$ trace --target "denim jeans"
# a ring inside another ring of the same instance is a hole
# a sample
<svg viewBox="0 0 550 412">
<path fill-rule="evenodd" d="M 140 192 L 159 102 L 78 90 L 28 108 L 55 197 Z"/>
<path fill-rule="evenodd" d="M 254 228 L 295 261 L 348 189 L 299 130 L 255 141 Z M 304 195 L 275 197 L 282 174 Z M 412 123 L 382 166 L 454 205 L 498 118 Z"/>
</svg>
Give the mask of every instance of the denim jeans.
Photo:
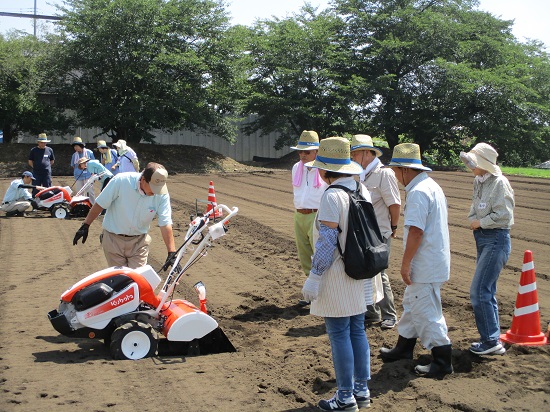
<svg viewBox="0 0 550 412">
<path fill-rule="evenodd" d="M 366 333 L 364 329 L 364 325 L 365 313 L 348 317 L 324 317 L 326 328 L 330 341 L 337 386 L 339 391 L 352 391 L 354 388 L 354 381 L 365 383 L 370 379 L 370 349 Z"/>
<path fill-rule="evenodd" d="M 500 336 L 500 329 L 498 307 L 496 297 L 497 282 L 501 271 L 503 267 L 507 262 L 511 252 L 511 241 L 508 229 L 478 229 L 474 231 L 477 250 L 477 261 L 475 273 L 472 282 L 470 290 L 470 297 L 474 312 L 477 328 L 480 334 L 481 343 L 489 341 L 498 341 Z"/>
</svg>

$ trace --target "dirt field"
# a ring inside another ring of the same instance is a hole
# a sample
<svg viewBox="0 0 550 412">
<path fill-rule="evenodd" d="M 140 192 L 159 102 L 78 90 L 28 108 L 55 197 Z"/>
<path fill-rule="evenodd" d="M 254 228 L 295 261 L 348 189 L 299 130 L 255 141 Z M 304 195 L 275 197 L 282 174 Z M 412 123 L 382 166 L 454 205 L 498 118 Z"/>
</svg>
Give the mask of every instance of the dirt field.
<svg viewBox="0 0 550 412">
<path fill-rule="evenodd" d="M 93 223 L 86 245 L 72 246 L 72 239 L 83 219 L 57 220 L 42 212 L 26 218 L 0 218 L 0 259 L 3 269 L 0 289 L 2 320 L 0 332 L 1 411 L 107 411 L 126 412 L 159 410 L 176 411 L 313 411 L 319 399 L 333 396 L 335 382 L 329 344 L 322 320 L 296 305 L 304 279 L 300 271 L 293 238 L 290 174 L 289 170 L 202 175 L 178 174 L 168 180 L 178 243 L 182 241 L 197 198 L 206 200 L 209 181 L 214 181 L 218 203 L 240 207 L 239 215 L 231 221 L 228 234 L 212 247 L 208 255 L 192 267 L 177 293 L 197 303 L 191 286 L 200 279 L 207 285 L 209 310 L 235 346 L 238 352 L 194 357 L 168 356 L 132 361 L 113 361 L 101 341 L 71 340 L 56 333 L 45 315 L 57 306 L 61 293 L 81 278 L 107 266 L 99 244 L 100 222 Z M 397 330 L 383 331 L 376 326 L 367 330 L 371 347 L 372 379 L 369 385 L 373 399 L 372 411 L 550 411 L 550 345 L 543 347 L 511 346 L 505 356 L 477 358 L 466 350 L 478 336 L 469 300 L 469 287 L 475 264 L 474 239 L 465 221 L 471 195 L 472 175 L 464 172 L 435 172 L 431 174 L 443 188 L 449 201 L 452 260 L 451 280 L 442 291 L 444 310 L 454 347 L 453 358 L 455 373 L 440 381 L 418 378 L 411 371 L 417 363 L 429 364 L 429 352 L 417 344 L 414 360 L 383 364 L 378 356 L 379 347 L 393 345 L 397 338 Z M 525 249 L 533 251 L 543 329 L 550 317 L 550 185 L 548 180 L 510 177 L 517 203 L 512 239 L 512 255 L 499 280 L 498 296 L 503 333 L 510 327 Z M 403 288 L 398 269 L 402 253 L 402 225 L 392 247 L 390 275 L 399 311 Z M 149 264 L 159 269 L 167 255 L 158 227 L 154 228 Z M 4 194 L 11 179 L 0 179 L 0 192 Z M 72 183 L 69 177 L 55 179 L 54 183 Z"/>
</svg>

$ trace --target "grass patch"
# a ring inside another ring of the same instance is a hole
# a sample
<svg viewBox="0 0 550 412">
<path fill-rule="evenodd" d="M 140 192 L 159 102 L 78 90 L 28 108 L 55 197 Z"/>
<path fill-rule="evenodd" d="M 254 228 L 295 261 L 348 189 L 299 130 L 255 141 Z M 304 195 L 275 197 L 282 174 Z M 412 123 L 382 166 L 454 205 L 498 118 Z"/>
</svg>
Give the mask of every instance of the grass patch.
<svg viewBox="0 0 550 412">
<path fill-rule="evenodd" d="M 514 175 L 532 177 L 550 178 L 550 169 L 525 168 L 507 167 L 501 167 L 502 172 L 507 175 Z"/>
</svg>

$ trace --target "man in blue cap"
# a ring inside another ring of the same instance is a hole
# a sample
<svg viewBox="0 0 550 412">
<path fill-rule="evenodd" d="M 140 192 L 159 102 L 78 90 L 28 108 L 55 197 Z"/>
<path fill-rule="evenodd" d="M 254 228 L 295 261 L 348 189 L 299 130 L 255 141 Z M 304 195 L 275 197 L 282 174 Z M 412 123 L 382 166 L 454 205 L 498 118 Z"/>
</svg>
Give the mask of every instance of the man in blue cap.
<svg viewBox="0 0 550 412">
<path fill-rule="evenodd" d="M 12 181 L 3 199 L 1 207 L 6 213 L 6 217 L 19 216 L 25 216 L 25 211 L 31 207 L 32 197 L 27 189 L 32 189 L 43 190 L 45 187 L 32 185 L 33 180 L 36 180 L 31 172 L 27 171 L 24 171 L 20 179 L 16 179 Z"/>
</svg>

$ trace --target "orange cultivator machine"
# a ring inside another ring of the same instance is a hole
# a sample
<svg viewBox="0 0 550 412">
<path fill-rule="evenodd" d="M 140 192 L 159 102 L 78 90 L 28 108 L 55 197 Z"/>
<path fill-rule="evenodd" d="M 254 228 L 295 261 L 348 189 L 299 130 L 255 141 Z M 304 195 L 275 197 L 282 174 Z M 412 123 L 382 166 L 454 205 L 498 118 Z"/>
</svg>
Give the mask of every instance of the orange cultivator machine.
<svg viewBox="0 0 550 412">
<path fill-rule="evenodd" d="M 155 293 L 156 288 L 161 284 L 161 279 L 155 270 L 149 265 L 136 269 L 124 267 L 110 267 L 87 276 L 62 294 L 59 307 L 49 312 L 48 316 L 54 328 L 63 335 L 77 338 L 102 339 L 109 346 L 112 357 L 116 359 L 140 359 L 158 354 L 187 355 L 234 352 L 235 348 L 219 327 L 217 321 L 208 314 L 206 308 L 206 290 L 202 281 L 194 285 L 200 302 L 200 308 L 183 299 L 174 299 L 175 288 L 188 268 L 205 255 L 212 242 L 227 233 L 227 222 L 239 212 L 237 207 L 231 209 L 221 204 L 206 213 L 193 219 L 189 226 L 184 243 L 178 249 L 175 262 L 159 292 Z M 226 211 L 224 219 L 216 221 L 215 216 L 222 211 Z M 184 265 L 180 264 L 186 252 L 191 255 Z M 165 263 L 159 272 L 166 271 L 169 266 Z"/>
</svg>

